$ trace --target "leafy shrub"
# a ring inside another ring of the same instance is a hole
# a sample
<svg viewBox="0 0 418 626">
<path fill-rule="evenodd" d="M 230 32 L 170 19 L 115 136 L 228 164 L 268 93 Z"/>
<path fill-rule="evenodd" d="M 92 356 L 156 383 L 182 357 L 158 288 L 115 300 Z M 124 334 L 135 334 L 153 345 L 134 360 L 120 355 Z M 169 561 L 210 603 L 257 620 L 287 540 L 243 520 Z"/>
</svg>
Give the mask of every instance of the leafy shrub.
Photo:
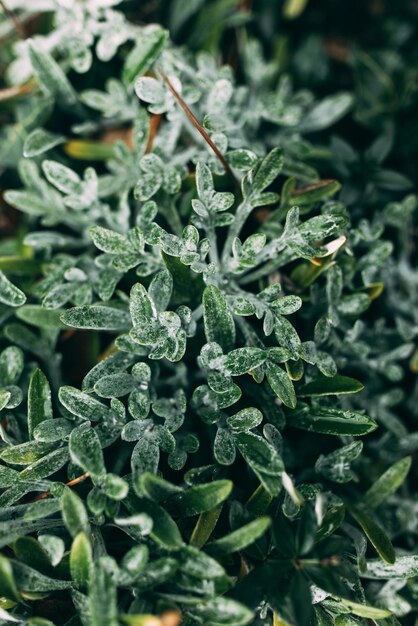
<svg viewBox="0 0 418 626">
<path fill-rule="evenodd" d="M 250 15 L 235 3 L 172 3 L 167 16 L 139 11 L 117 0 L 46 2 L 16 3 L 21 19 L 41 10 L 39 33 L 2 50 L 2 60 L 8 63 L 0 160 L 7 179 L 6 203 L 20 212 L 9 210 L 10 234 L 0 245 L 0 407 L 1 413 L 0 494 L 0 622 L 34 625 L 133 626 L 189 626 L 294 625 L 408 624 L 417 605 L 417 527 L 410 454 L 418 448 L 413 419 L 417 393 L 405 394 L 406 385 L 417 370 L 417 275 L 413 267 L 413 214 L 417 203 L 408 176 L 383 164 L 395 144 L 397 126 L 376 84 L 330 87 L 321 98 L 306 88 L 326 85 L 331 73 L 314 33 L 301 45 L 294 27 L 294 86 L 278 60 L 265 60 L 262 43 L 272 3 L 262 3 L 253 11 L 260 37 L 247 25 Z M 204 48 L 224 49 L 223 37 L 232 30 L 238 37 L 239 62 L 235 71 Z M 166 19 L 176 40 L 190 23 L 186 49 L 174 44 L 153 18 Z M 346 138 L 362 123 L 371 139 L 352 146 Z M 280 8 L 289 19 L 302 11 L 306 3 L 287 2 Z M 323 60 L 323 72 L 309 73 L 310 54 Z M 368 61 L 369 70 L 387 86 L 384 70 Z M 407 93 L 399 108 L 412 106 L 413 94 Z M 365 62 L 366 52 L 357 49 L 355 63 Z"/>
</svg>

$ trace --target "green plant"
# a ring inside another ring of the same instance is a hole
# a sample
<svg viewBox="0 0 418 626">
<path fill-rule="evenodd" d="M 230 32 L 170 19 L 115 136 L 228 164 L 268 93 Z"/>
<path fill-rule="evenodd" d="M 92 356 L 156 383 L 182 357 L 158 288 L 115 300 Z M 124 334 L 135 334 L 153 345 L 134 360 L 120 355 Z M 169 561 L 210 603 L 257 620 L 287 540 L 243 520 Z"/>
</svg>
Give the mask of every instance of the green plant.
<svg viewBox="0 0 418 626">
<path fill-rule="evenodd" d="M 43 32 L 1 53 L 9 63 L 5 116 L 0 160 L 9 182 L 4 201 L 24 214 L 13 236 L 0 243 L 0 402 L 1 418 L 0 621 L 32 625 L 161 626 L 179 623 L 210 626 L 333 624 L 337 626 L 372 623 L 393 626 L 416 610 L 418 563 L 413 488 L 405 484 L 417 444 L 396 404 L 403 402 L 404 362 L 412 356 L 418 323 L 398 292 L 408 291 L 409 304 L 416 301 L 416 275 L 411 268 L 410 230 L 416 205 L 408 177 L 378 169 L 394 140 L 388 129 L 361 155 L 341 138 L 329 139 L 328 130 L 360 105 L 347 90 L 318 99 L 308 90 L 295 88 L 276 62 L 265 62 L 260 41 L 249 36 L 236 2 L 208 4 L 197 17 L 227 12 L 244 43 L 238 74 L 205 51 L 193 54 L 172 44 L 165 29 L 154 23 L 138 26 L 120 1 L 44 3 L 51 12 Z M 369 176 L 356 177 L 363 163 L 369 164 Z M 328 175 L 335 170 L 345 187 Z"/>
</svg>

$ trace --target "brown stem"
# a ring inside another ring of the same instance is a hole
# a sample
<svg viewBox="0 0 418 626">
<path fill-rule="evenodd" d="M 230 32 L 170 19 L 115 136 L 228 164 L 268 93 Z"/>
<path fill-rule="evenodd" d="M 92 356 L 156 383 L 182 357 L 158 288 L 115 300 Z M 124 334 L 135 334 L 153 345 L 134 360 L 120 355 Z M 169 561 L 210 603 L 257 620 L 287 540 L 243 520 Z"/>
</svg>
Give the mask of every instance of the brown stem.
<svg viewBox="0 0 418 626">
<path fill-rule="evenodd" d="M 0 0 L 0 5 L 2 8 L 4 12 L 11 21 L 12 22 L 17 34 L 20 38 L 24 40 L 26 37 L 25 31 L 20 22 L 12 11 L 6 6 L 4 1 Z"/>
<path fill-rule="evenodd" d="M 236 186 L 240 190 L 240 185 L 224 156 L 197 119 L 191 110 L 174 87 L 168 77 L 160 69 L 159 73 L 174 97 L 187 116 L 188 118 L 198 131 L 206 142 L 211 148 Z"/>
<path fill-rule="evenodd" d="M 82 475 L 81 475 L 66 483 L 67 486 L 70 487 L 80 483 L 90 477 L 90 473 L 88 472 L 87 472 Z"/>
<path fill-rule="evenodd" d="M 87 472 L 77 477 L 66 483 L 66 486 L 71 487 L 80 483 L 84 481 L 88 478 L 89 478 L 91 473 Z M 52 497 L 50 492 L 44 492 L 39 494 L 31 501 L 34 502 Z"/>
</svg>

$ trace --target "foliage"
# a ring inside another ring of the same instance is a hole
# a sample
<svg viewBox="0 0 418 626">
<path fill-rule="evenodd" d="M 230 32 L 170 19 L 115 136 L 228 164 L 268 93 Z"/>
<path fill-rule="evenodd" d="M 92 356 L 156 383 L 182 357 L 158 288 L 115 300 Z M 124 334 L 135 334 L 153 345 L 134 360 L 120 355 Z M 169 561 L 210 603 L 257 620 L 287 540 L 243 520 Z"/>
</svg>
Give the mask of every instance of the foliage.
<svg viewBox="0 0 418 626">
<path fill-rule="evenodd" d="M 231 626 L 411 624 L 418 605 L 418 549 L 413 454 L 418 447 L 415 429 L 418 317 L 417 274 L 413 264 L 416 201 L 410 180 L 416 137 L 406 139 L 405 120 L 415 105 L 413 28 L 405 11 L 392 8 L 378 18 L 376 39 L 391 32 L 386 50 L 372 51 L 363 32 L 352 51 L 327 39 L 327 19 L 306 1 L 260 2 L 252 9 L 234 0 L 161 2 L 138 8 L 120 0 L 34 0 L 30 4 L 16 0 L 7 4 L 33 35 L 17 42 L 9 14 L 0 24 L 6 43 L 0 57 L 7 69 L 0 101 L 2 120 L 0 162 L 5 182 L 4 200 L 7 235 L 0 243 L 0 546 L 0 624 L 90 626 Z M 333 63 L 345 63 L 338 78 Z"/>
</svg>

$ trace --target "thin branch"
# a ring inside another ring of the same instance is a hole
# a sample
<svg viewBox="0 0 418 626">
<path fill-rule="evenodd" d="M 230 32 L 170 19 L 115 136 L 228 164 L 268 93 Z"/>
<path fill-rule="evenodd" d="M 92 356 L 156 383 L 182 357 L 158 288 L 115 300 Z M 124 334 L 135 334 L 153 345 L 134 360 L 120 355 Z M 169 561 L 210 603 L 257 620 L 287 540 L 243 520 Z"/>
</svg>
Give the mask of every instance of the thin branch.
<svg viewBox="0 0 418 626">
<path fill-rule="evenodd" d="M 70 487 L 80 483 L 90 477 L 90 473 L 88 472 L 87 472 L 82 475 L 81 475 L 66 483 L 67 486 Z"/>
<path fill-rule="evenodd" d="M 240 190 L 240 185 L 224 156 L 197 119 L 191 110 L 172 84 L 168 77 L 161 71 L 158 72 L 168 87 L 170 91 L 191 122 L 215 154 L 234 183 L 238 190 Z"/>
<path fill-rule="evenodd" d="M 20 22 L 12 11 L 8 8 L 3 0 L 0 0 L 0 6 L 3 10 L 6 15 L 11 21 L 12 22 L 17 34 L 22 40 L 26 39 L 26 35 L 23 27 Z"/>
<path fill-rule="evenodd" d="M 77 477 L 66 483 L 66 486 L 71 487 L 76 485 L 84 481 L 90 477 L 90 474 L 91 473 L 87 472 Z M 43 492 L 39 494 L 31 501 L 34 502 L 49 498 L 52 494 L 49 492 Z"/>
</svg>

